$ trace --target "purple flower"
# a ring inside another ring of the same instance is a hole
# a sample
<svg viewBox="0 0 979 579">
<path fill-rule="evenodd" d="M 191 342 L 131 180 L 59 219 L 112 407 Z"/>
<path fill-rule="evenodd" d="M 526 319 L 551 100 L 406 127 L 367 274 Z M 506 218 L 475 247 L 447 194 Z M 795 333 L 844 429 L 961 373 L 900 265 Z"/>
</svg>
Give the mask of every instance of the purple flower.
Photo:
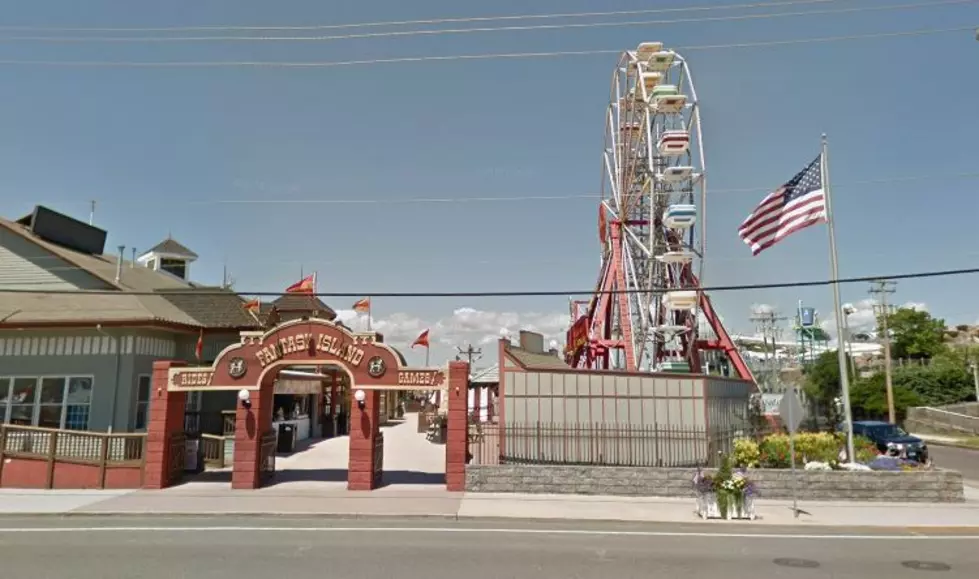
<svg viewBox="0 0 979 579">
<path fill-rule="evenodd" d="M 703 473 L 699 468 L 693 478 L 693 484 L 694 488 L 697 492 L 702 494 L 706 493 L 713 492 L 714 488 L 714 479 L 709 475 Z"/>
</svg>

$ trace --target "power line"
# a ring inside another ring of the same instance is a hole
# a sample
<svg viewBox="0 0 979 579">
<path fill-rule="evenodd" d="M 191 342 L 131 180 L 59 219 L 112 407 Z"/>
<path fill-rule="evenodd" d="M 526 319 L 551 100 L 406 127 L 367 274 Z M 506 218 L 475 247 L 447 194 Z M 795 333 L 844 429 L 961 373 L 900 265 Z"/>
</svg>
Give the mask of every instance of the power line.
<svg viewBox="0 0 979 579">
<path fill-rule="evenodd" d="M 783 18 L 917 9 L 969 4 L 975 4 L 978 0 L 942 0 L 935 2 L 889 5 L 868 6 L 802 11 L 687 18 L 663 20 L 517 25 L 489 27 L 451 28 L 356 33 L 337 35 L 297 36 L 127 36 L 0 36 L 0 42 L 75 43 L 184 43 L 231 42 L 321 42 L 376 38 L 453 35 L 477 33 L 534 31 L 647 26 L 661 26 L 681 24 L 747 21 Z"/>
<path fill-rule="evenodd" d="M 0 60 L 0 66 L 28 66 L 62 68 L 267 68 L 316 69 L 387 64 L 404 64 L 408 63 L 543 58 L 621 54 L 622 49 L 599 49 L 595 50 L 502 53 L 406 57 L 339 61 L 136 61 L 69 61 L 47 60 L 20 60 L 8 59 Z M 674 47 L 679 51 L 692 51 L 772 47 L 860 40 L 909 37 L 966 32 L 974 33 L 976 25 L 951 28 L 929 29 L 823 37 L 799 38 L 786 40 L 686 46 Z"/>
<path fill-rule="evenodd" d="M 461 197 L 444 197 L 393 199 L 368 198 L 344 199 L 225 199 L 190 201 L 181 201 L 180 205 L 197 206 L 240 204 L 245 205 L 321 205 L 398 204 L 432 204 L 514 202 L 588 200 L 598 201 L 602 198 L 597 193 L 581 195 L 540 195 Z M 837 188 L 842 188 L 867 185 L 892 184 L 925 180 L 964 179 L 979 177 L 979 172 L 966 172 L 955 174 L 938 174 L 852 181 L 833 186 Z M 717 194 L 770 192 L 774 187 L 733 188 L 710 188 L 708 194 Z M 90 201 L 67 200 L 63 201 L 54 200 L 50 203 L 69 204 L 90 204 Z M 148 203 L 140 200 L 139 205 L 144 208 Z M 168 206 L 173 207 L 173 202 L 166 202 Z M 112 201 L 113 205 L 119 205 L 117 201 Z"/>
<path fill-rule="evenodd" d="M 246 31 L 269 30 L 296 31 L 331 30 L 357 28 L 386 27 L 459 23 L 547 19 L 562 19 L 640 15 L 645 14 L 687 12 L 707 12 L 721 10 L 733 10 L 776 7 L 811 4 L 824 4 L 837 2 L 840 0 L 787 0 L 783 1 L 740 4 L 630 10 L 614 11 L 534 14 L 470 17 L 443 18 L 320 25 L 306 25 L 288 26 L 274 25 L 264 26 L 216 25 L 162 27 L 49 27 L 27 26 L 0 26 L 0 32 L 13 31 L 32 32 L 186 32 L 209 31 Z"/>
<path fill-rule="evenodd" d="M 337 293 L 333 292 L 318 292 L 314 294 L 303 294 L 329 298 L 358 298 L 367 295 L 372 297 L 423 298 L 462 297 L 538 297 L 613 294 L 634 294 L 651 293 L 645 290 L 590 290 L 534 291 L 462 292 L 384 292 L 370 291 Z M 204 296 L 227 295 L 226 291 L 201 289 L 192 292 L 187 289 L 148 291 L 108 290 L 36 290 L 0 288 L 0 294 L 86 295 L 144 296 L 189 295 Z M 837 283 L 865 283 L 882 279 L 889 280 L 918 279 L 966 275 L 979 273 L 979 268 L 963 268 L 957 269 L 897 274 L 884 276 L 880 275 L 840 278 Z M 833 284 L 835 280 L 814 280 L 808 281 L 702 287 L 698 289 L 704 292 L 743 291 L 753 290 L 825 286 Z M 236 294 L 260 297 L 283 296 L 285 292 L 261 292 L 239 291 Z M 654 291 L 669 291 L 675 288 L 658 288 Z"/>
</svg>

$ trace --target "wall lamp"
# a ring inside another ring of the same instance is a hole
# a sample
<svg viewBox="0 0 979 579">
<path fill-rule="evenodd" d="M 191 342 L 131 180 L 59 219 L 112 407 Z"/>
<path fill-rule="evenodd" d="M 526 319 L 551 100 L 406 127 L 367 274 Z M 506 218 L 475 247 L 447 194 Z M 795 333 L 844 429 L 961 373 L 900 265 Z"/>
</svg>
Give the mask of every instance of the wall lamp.
<svg viewBox="0 0 979 579">
<path fill-rule="evenodd" d="M 249 409 L 251 406 L 250 391 L 246 389 L 241 389 L 238 393 L 238 398 L 244 408 Z"/>
<path fill-rule="evenodd" d="M 354 394 L 355 399 L 359 408 L 359 409 L 363 410 L 365 406 L 366 395 L 363 390 L 358 389 Z"/>
</svg>

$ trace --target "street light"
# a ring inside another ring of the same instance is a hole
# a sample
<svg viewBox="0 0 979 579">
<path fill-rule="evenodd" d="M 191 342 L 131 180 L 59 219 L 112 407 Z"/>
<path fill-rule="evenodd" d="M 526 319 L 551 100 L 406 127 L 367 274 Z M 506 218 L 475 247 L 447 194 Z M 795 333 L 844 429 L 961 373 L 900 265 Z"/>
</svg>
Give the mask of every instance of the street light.
<svg viewBox="0 0 979 579">
<path fill-rule="evenodd" d="M 855 307 L 851 304 L 848 303 L 843 305 L 842 309 L 843 317 L 843 330 L 846 335 L 844 343 L 849 357 L 851 374 L 856 378 L 856 369 L 852 349 L 852 343 L 848 323 L 848 317 L 857 311 Z"/>
</svg>

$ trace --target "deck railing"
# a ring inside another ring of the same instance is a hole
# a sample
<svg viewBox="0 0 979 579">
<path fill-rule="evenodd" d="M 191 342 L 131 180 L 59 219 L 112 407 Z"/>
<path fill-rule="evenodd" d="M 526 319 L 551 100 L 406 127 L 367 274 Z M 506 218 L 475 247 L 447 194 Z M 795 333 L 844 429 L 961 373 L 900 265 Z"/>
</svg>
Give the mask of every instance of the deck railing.
<svg viewBox="0 0 979 579">
<path fill-rule="evenodd" d="M 98 468 L 97 488 L 105 488 L 107 470 L 114 468 L 125 468 L 142 469 L 145 461 L 146 434 L 119 434 L 100 433 L 4 424 L 0 426 L 0 481 L 3 480 L 3 470 L 8 461 L 17 459 L 47 462 L 47 478 L 44 488 L 54 488 L 54 478 L 57 467 L 62 464 L 84 465 Z"/>
</svg>

